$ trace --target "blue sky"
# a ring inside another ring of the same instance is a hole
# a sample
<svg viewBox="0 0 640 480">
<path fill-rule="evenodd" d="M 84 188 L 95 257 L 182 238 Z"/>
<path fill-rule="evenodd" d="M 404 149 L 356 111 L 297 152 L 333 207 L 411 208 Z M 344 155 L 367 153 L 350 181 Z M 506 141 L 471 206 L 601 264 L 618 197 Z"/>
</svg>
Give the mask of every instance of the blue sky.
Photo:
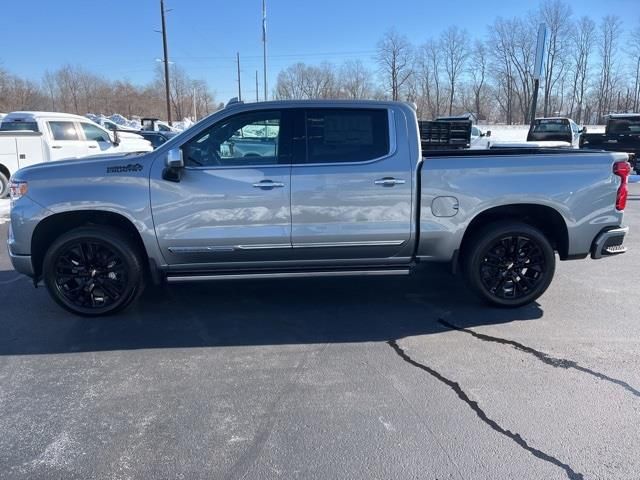
<svg viewBox="0 0 640 480">
<path fill-rule="evenodd" d="M 151 80 L 162 52 L 161 35 L 153 31 L 160 29 L 159 0 L 110 0 L 106 2 L 87 0 L 35 0 L 28 3 L 4 0 L 0 8 L 0 30 L 1 34 L 0 65 L 13 73 L 38 80 L 47 69 L 53 70 L 65 63 L 79 65 L 108 78 L 127 78 L 138 84 Z M 279 70 L 294 62 L 318 63 L 327 60 L 338 64 L 347 59 L 359 59 L 371 64 L 376 42 L 386 30 L 394 27 L 417 45 L 452 24 L 467 29 L 472 36 L 484 36 L 488 26 L 499 15 L 506 17 L 521 15 L 537 7 L 538 1 L 514 0 L 483 0 L 450 2 L 438 0 L 324 0 L 317 2 L 298 0 L 268 0 L 268 24 L 270 63 L 270 82 L 272 86 Z M 261 20 L 261 0 L 166 0 L 169 42 L 169 58 L 185 68 L 192 77 L 206 79 L 222 102 L 235 94 L 235 55 L 238 50 L 242 60 L 243 92 L 247 98 L 255 95 L 255 71 L 262 69 Z M 607 14 L 617 14 L 623 19 L 626 31 L 640 23 L 640 0 L 581 0 L 570 2 L 575 15 L 587 14 L 596 20 Z"/>
</svg>

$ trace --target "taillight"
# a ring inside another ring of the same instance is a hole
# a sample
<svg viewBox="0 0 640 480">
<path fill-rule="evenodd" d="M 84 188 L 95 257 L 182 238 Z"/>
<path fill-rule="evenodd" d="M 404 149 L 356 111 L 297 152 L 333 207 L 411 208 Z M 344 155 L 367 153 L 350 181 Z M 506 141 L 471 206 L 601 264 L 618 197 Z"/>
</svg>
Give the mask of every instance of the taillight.
<svg viewBox="0 0 640 480">
<path fill-rule="evenodd" d="M 613 173 L 621 178 L 621 183 L 618 189 L 616 199 L 616 209 L 620 211 L 625 210 L 628 194 L 628 178 L 631 172 L 631 165 L 626 161 L 622 161 L 614 163 L 613 168 Z"/>
</svg>

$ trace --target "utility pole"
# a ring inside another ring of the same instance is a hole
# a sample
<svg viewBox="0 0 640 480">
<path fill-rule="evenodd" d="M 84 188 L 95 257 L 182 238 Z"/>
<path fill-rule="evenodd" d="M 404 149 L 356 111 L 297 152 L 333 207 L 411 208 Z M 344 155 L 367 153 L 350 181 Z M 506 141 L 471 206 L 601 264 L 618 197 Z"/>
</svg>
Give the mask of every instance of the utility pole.
<svg viewBox="0 0 640 480">
<path fill-rule="evenodd" d="M 168 52 L 166 30 L 164 0 L 160 0 L 162 31 L 163 43 L 164 61 L 163 59 L 164 65 L 165 87 L 166 100 L 167 116 L 168 123 L 170 126 L 172 122 L 171 113 L 170 96 L 169 73 L 169 67 Z"/>
<path fill-rule="evenodd" d="M 534 80 L 530 111 L 530 125 L 532 128 L 535 122 L 540 78 L 542 74 L 545 52 L 547 29 L 546 24 L 541 23 L 538 30 L 536 50 L 533 76 Z"/>
<path fill-rule="evenodd" d="M 238 92 L 238 101 L 242 101 L 241 84 L 240 62 L 240 60 L 239 51 L 238 53 L 237 51 L 237 72 Z"/>
<path fill-rule="evenodd" d="M 268 99 L 267 70 L 267 47 L 266 14 L 266 0 L 262 0 L 263 25 L 263 64 L 264 86 L 264 100 L 267 101 Z"/>
<path fill-rule="evenodd" d="M 256 70 L 255 75 L 256 98 L 256 102 L 259 102 L 259 95 L 258 76 L 258 70 Z"/>
<path fill-rule="evenodd" d="M 194 123 L 197 122 L 197 113 L 196 94 L 196 90 L 194 87 L 193 92 L 193 121 Z"/>
</svg>

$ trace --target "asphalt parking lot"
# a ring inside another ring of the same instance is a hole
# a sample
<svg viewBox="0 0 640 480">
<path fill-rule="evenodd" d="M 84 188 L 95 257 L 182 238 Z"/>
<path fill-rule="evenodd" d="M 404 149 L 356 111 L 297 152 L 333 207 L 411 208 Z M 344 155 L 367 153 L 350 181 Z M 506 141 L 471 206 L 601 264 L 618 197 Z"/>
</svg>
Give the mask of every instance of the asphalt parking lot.
<svg viewBox="0 0 640 480">
<path fill-rule="evenodd" d="M 627 254 L 609 260 L 560 262 L 554 283 L 537 304 L 515 310 L 500 310 L 484 306 L 468 293 L 460 280 L 434 268 L 411 278 L 314 279 L 184 285 L 149 291 L 137 305 L 119 316 L 97 320 L 78 319 L 60 310 L 46 294 L 13 271 L 3 247 L 0 256 L 0 479 L 164 478 L 211 479 L 323 478 L 528 479 L 633 479 L 640 473 L 640 184 L 634 184 L 625 220 L 631 228 Z M 7 224 L 0 221 L 0 238 L 6 238 Z"/>
</svg>

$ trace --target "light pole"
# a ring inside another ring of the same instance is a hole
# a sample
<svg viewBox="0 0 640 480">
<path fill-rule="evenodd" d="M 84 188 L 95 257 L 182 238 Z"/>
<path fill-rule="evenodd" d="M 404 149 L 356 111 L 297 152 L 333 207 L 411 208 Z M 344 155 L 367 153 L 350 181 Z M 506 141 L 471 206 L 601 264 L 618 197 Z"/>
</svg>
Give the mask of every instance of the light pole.
<svg viewBox="0 0 640 480">
<path fill-rule="evenodd" d="M 162 28 L 164 64 L 165 90 L 166 99 L 167 117 L 168 123 L 171 127 L 172 120 L 171 116 L 170 97 L 169 74 L 169 69 L 168 52 L 166 30 L 164 0 L 160 0 L 161 18 Z"/>
<path fill-rule="evenodd" d="M 267 76 L 267 47 L 266 14 L 266 0 L 262 0 L 263 25 L 263 65 L 264 87 L 264 100 L 267 101 L 268 99 Z"/>
</svg>

